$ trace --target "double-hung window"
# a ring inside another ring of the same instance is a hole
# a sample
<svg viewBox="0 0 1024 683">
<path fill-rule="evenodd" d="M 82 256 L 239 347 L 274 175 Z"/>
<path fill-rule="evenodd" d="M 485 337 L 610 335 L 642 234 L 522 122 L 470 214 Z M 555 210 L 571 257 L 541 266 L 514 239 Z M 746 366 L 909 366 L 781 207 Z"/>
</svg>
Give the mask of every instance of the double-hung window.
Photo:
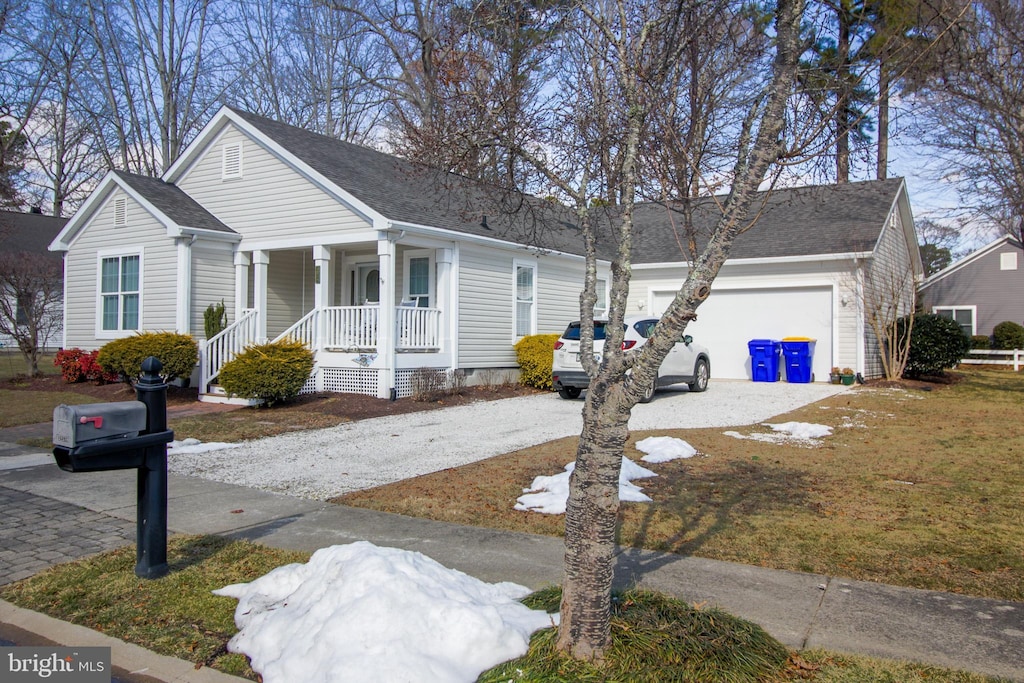
<svg viewBox="0 0 1024 683">
<path fill-rule="evenodd" d="M 514 323 L 516 339 L 535 333 L 536 327 L 536 264 L 516 261 L 514 265 L 515 283 L 515 319 Z"/>
<path fill-rule="evenodd" d="M 976 335 L 976 306 L 950 306 L 946 307 L 934 307 L 933 312 L 937 315 L 951 319 L 959 325 L 965 336 L 970 337 Z"/>
<path fill-rule="evenodd" d="M 434 302 L 434 289 L 433 285 L 434 277 L 434 267 L 432 253 L 428 250 L 406 251 L 404 262 L 405 266 L 405 283 L 403 295 L 403 301 L 421 308 L 431 308 Z"/>
<path fill-rule="evenodd" d="M 140 329 L 141 305 L 141 252 L 112 255 L 100 255 L 99 312 L 99 327 L 102 332 L 111 333 Z"/>
</svg>

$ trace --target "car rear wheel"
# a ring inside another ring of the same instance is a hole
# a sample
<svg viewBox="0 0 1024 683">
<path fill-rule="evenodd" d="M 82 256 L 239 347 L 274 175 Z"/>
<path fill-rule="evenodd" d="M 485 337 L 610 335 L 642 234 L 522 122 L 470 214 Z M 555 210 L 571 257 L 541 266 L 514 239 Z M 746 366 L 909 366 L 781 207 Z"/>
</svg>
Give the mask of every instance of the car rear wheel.
<svg viewBox="0 0 1024 683">
<path fill-rule="evenodd" d="M 691 392 L 702 392 L 706 390 L 709 379 L 709 366 L 706 360 L 700 358 L 696 364 L 694 372 L 694 380 L 687 384 Z"/>
<path fill-rule="evenodd" d="M 559 396 L 563 399 L 569 400 L 576 399 L 581 395 L 581 389 L 577 387 L 564 387 L 558 390 Z"/>
</svg>

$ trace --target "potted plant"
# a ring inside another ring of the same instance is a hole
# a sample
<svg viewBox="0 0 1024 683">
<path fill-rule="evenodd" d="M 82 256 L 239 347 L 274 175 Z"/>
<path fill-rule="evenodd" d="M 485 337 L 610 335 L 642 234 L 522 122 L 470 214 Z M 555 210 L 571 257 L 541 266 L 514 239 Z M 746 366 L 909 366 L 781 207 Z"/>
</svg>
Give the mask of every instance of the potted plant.
<svg viewBox="0 0 1024 683">
<path fill-rule="evenodd" d="M 855 379 L 855 374 L 852 368 L 843 368 L 841 372 L 841 383 L 846 386 L 853 386 Z"/>
<path fill-rule="evenodd" d="M 830 371 L 830 384 L 840 384 L 841 380 L 842 374 L 839 367 L 832 367 Z"/>
</svg>

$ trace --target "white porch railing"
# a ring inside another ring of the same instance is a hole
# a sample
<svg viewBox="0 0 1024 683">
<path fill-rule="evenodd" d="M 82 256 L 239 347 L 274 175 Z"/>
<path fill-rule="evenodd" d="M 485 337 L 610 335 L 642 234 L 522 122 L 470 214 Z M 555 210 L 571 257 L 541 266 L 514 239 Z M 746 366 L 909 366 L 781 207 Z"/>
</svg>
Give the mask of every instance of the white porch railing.
<svg viewBox="0 0 1024 683">
<path fill-rule="evenodd" d="M 277 337 L 275 341 L 287 338 L 297 339 L 315 351 L 323 349 L 352 350 L 374 350 L 378 347 L 379 306 L 343 306 L 312 310 Z M 396 306 L 396 349 L 400 351 L 424 351 L 440 349 L 441 310 L 437 309 Z"/>
<path fill-rule="evenodd" d="M 968 356 L 962 359 L 961 363 L 966 364 L 981 364 L 1012 365 L 1015 372 L 1018 371 L 1024 363 L 1024 350 L 1019 349 L 1013 350 L 1001 350 L 973 349 L 968 352 Z"/>
<path fill-rule="evenodd" d="M 206 340 L 201 358 L 200 369 L 200 391 L 204 393 L 208 391 L 209 385 L 219 374 L 222 367 L 239 353 L 256 340 L 258 317 L 258 312 L 254 309 L 247 309 L 240 318 L 216 335 Z"/>
</svg>

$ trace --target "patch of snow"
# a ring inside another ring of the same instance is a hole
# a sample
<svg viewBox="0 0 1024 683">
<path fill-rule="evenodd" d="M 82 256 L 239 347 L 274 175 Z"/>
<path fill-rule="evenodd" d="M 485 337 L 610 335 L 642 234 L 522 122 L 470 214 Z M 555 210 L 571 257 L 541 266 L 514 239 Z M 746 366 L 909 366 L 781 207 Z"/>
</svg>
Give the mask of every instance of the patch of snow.
<svg viewBox="0 0 1024 683">
<path fill-rule="evenodd" d="M 240 630 L 229 642 L 228 650 L 245 654 L 266 683 L 317 683 L 417 681 L 472 682 L 485 670 L 526 653 L 532 632 L 556 624 L 559 616 L 529 609 L 517 600 L 530 592 L 527 588 L 511 583 L 490 584 L 444 566 L 418 552 L 379 547 L 365 541 L 319 549 L 307 563 L 281 566 L 250 583 L 229 585 L 213 593 L 239 599 L 234 621 Z"/>
<path fill-rule="evenodd" d="M 180 441 L 176 440 L 168 443 L 168 455 L 199 454 L 214 451 L 241 447 L 244 444 L 238 443 L 214 442 L 202 442 L 194 438 L 187 438 Z"/>
<path fill-rule="evenodd" d="M 697 454 L 697 450 L 685 441 L 677 438 L 661 436 L 663 437 L 648 437 L 636 443 L 636 448 L 647 454 L 640 459 L 649 463 L 656 464 L 684 458 L 690 458 Z"/>
<path fill-rule="evenodd" d="M 565 471 L 556 475 L 536 477 L 529 488 L 523 489 L 524 494 L 518 498 L 514 509 L 521 511 L 539 512 L 545 514 L 565 514 L 569 491 L 569 479 L 575 467 L 575 461 L 565 465 Z M 621 501 L 634 502 L 652 502 L 651 498 L 644 494 L 639 486 L 633 484 L 632 480 L 659 476 L 658 475 L 623 456 L 619 480 L 619 496 Z"/>
<path fill-rule="evenodd" d="M 817 439 L 832 435 L 832 428 L 828 426 L 819 424 L 795 422 L 787 422 L 778 424 L 770 424 L 766 423 L 766 425 L 776 432 L 784 433 L 800 439 Z"/>
</svg>

